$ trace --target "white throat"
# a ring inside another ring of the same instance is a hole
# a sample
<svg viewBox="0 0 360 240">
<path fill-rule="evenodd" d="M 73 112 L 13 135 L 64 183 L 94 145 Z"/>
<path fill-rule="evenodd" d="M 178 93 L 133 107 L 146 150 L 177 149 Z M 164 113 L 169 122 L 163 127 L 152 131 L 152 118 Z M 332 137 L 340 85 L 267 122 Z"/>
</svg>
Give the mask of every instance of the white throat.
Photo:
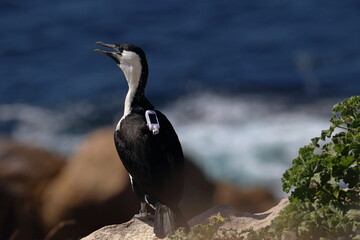
<svg viewBox="0 0 360 240">
<path fill-rule="evenodd" d="M 124 113 L 122 117 L 118 123 L 116 129 L 117 131 L 120 127 L 120 124 L 123 118 L 124 119 L 131 111 L 131 105 L 138 87 L 140 80 L 142 69 L 141 62 L 140 58 L 136 53 L 127 51 L 123 51 L 119 66 L 122 70 L 128 83 L 128 87 L 129 87 L 125 100 L 124 107 Z"/>
</svg>

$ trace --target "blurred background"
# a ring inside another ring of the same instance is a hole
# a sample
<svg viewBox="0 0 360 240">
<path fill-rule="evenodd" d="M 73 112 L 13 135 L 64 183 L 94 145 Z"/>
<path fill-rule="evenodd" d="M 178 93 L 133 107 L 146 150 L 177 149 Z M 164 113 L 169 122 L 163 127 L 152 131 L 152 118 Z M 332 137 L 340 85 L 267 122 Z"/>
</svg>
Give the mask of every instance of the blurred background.
<svg viewBox="0 0 360 240">
<path fill-rule="evenodd" d="M 3 0 L 0 4 L 0 135 L 4 139 L 49 152 L 66 160 L 61 166 L 69 163 L 89 134 L 100 128 L 109 127 L 114 128 L 122 114 L 127 85 L 122 73 L 111 59 L 93 52 L 96 40 L 108 43 L 132 43 L 143 48 L 147 55 L 149 66 L 149 78 L 147 88 L 147 96 L 157 108 L 166 114 L 176 129 L 185 153 L 210 182 L 225 182 L 237 186 L 267 188 L 276 199 L 283 197 L 280 179 L 299 149 L 328 126 L 332 106 L 343 99 L 360 93 L 360 2 L 355 0 L 341 1 L 332 0 L 324 1 L 305 0 L 301 1 L 177 1 L 91 1 L 79 0 L 45 1 Z M 52 176 L 58 174 L 60 168 L 55 168 Z M 23 166 L 12 164 L 12 168 Z"/>
</svg>

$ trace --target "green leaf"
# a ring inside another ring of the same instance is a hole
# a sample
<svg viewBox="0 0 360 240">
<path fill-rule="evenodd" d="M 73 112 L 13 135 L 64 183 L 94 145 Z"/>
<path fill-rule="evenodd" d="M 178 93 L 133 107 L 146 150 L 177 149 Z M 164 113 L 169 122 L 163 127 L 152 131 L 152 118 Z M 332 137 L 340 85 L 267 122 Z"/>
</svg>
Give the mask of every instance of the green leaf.
<svg viewBox="0 0 360 240">
<path fill-rule="evenodd" d="M 321 133 L 321 138 L 324 142 L 325 140 L 329 134 L 330 132 L 330 130 L 322 130 Z"/>
<path fill-rule="evenodd" d="M 317 183 L 321 183 L 321 173 L 318 173 L 314 174 L 314 176 L 310 179 Z"/>
<path fill-rule="evenodd" d="M 316 138 L 312 138 L 311 140 L 313 144 L 315 147 L 319 147 L 319 144 L 318 143 L 320 139 L 319 137 L 314 137 Z"/>
</svg>

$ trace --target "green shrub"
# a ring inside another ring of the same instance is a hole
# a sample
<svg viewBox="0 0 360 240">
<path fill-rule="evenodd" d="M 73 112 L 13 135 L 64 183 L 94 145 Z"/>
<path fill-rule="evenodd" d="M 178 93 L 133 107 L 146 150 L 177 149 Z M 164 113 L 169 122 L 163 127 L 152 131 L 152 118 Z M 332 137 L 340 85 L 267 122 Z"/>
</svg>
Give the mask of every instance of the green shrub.
<svg viewBox="0 0 360 240">
<path fill-rule="evenodd" d="M 360 96 L 354 96 L 334 106 L 333 115 L 330 120 L 331 124 L 327 130 L 323 130 L 320 137 L 314 137 L 309 145 L 300 148 L 298 157 L 293 160 L 293 166 L 284 173 L 282 179 L 284 192 L 291 193 L 290 203 L 269 226 L 256 232 L 248 230 L 247 239 L 252 240 L 280 240 L 284 231 L 295 232 L 298 240 L 323 239 L 321 240 L 360 239 L 360 177 Z M 235 231 L 224 231 L 221 236 L 216 233 L 219 226 L 225 221 L 219 216 L 212 219 L 209 225 L 196 225 L 187 236 L 184 232 L 179 232 L 170 239 L 183 240 L 192 239 L 199 240 L 208 239 L 217 240 L 244 239 Z"/>
<path fill-rule="evenodd" d="M 357 236 L 357 232 L 359 228 L 360 212 L 358 209 L 351 209 L 345 213 L 335 206 L 333 205 L 324 205 L 317 203 L 312 203 L 308 201 L 304 202 L 297 200 L 293 200 L 273 222 L 269 227 L 260 230 L 256 232 L 250 232 L 247 239 L 250 240 L 280 240 L 283 232 L 288 231 L 296 233 L 298 240 L 323 239 L 335 240 L 342 239 L 353 239 Z"/>
<path fill-rule="evenodd" d="M 360 168 L 359 164 L 360 160 L 360 95 L 346 100 L 334 106 L 333 111 L 333 115 L 330 120 L 332 124 L 327 130 L 323 130 L 320 137 L 313 138 L 310 144 L 304 147 L 299 150 L 299 156 L 293 160 L 293 166 L 285 172 L 282 179 L 284 192 L 288 192 L 292 191 L 290 199 L 297 199 L 303 201 L 308 200 L 311 202 L 315 201 L 321 204 L 334 204 L 341 208 L 345 211 L 355 203 L 359 201 L 359 193 L 360 185 L 359 178 Z"/>
<path fill-rule="evenodd" d="M 290 203 L 270 227 L 249 235 L 250 239 L 280 239 L 282 231 L 291 231 L 296 233 L 299 239 L 359 239 L 360 219 L 360 184 L 359 180 L 360 170 L 360 96 L 354 96 L 334 106 L 333 115 L 330 120 L 331 124 L 328 130 L 323 130 L 320 137 L 313 138 L 310 144 L 300 149 L 298 157 L 293 160 L 293 166 L 285 172 L 282 179 L 283 189 L 287 193 L 291 192 Z"/>
<path fill-rule="evenodd" d="M 199 224 L 192 227 L 189 233 L 186 233 L 182 228 L 176 231 L 176 233 L 172 236 L 170 236 L 170 239 L 175 240 L 230 240 L 237 239 L 241 240 L 244 238 L 240 238 L 240 237 L 239 233 L 234 230 L 228 230 L 224 231 L 219 235 L 217 232 L 219 227 L 225 222 L 225 218 L 223 218 L 219 213 L 217 214 L 212 216 L 208 219 L 210 224 L 204 225 Z"/>
</svg>

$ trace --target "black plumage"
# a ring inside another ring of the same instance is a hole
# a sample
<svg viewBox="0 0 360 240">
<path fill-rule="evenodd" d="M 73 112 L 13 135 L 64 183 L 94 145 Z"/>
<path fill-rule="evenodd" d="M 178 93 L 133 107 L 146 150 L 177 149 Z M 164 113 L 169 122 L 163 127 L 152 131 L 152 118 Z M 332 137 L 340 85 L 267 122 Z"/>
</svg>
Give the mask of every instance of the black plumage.
<svg viewBox="0 0 360 240">
<path fill-rule="evenodd" d="M 173 234 L 178 227 L 186 227 L 187 225 L 178 207 L 178 204 L 182 196 L 184 177 L 184 159 L 182 149 L 177 134 L 169 121 L 164 114 L 154 109 L 153 105 L 149 102 L 145 96 L 145 89 L 148 72 L 148 68 L 144 52 L 140 48 L 130 44 L 109 44 L 97 43 L 97 44 L 114 49 L 115 53 L 102 50 L 94 50 L 98 52 L 104 53 L 113 58 L 118 65 L 122 69 L 129 84 L 129 91 L 126 98 L 124 115 L 120 121 L 114 134 L 115 145 L 121 160 L 129 173 L 134 191 L 142 203 L 141 212 L 144 218 L 146 214 L 145 201 L 155 208 L 154 229 L 156 236 L 161 238 Z M 146 110 L 155 110 L 160 126 L 160 132 L 155 135 L 149 129 L 146 123 L 145 114 Z"/>
<path fill-rule="evenodd" d="M 114 134 L 115 140 L 115 145 L 125 167 L 131 176 L 133 182 L 137 183 L 142 191 L 169 206 L 178 203 L 181 197 L 181 190 L 183 187 L 183 155 L 180 143 L 176 134 L 172 126 L 166 117 L 160 112 L 156 110 L 161 129 L 158 135 L 154 135 L 148 128 L 145 119 L 145 109 L 144 111 L 132 112 L 122 120 L 120 127 Z"/>
</svg>

